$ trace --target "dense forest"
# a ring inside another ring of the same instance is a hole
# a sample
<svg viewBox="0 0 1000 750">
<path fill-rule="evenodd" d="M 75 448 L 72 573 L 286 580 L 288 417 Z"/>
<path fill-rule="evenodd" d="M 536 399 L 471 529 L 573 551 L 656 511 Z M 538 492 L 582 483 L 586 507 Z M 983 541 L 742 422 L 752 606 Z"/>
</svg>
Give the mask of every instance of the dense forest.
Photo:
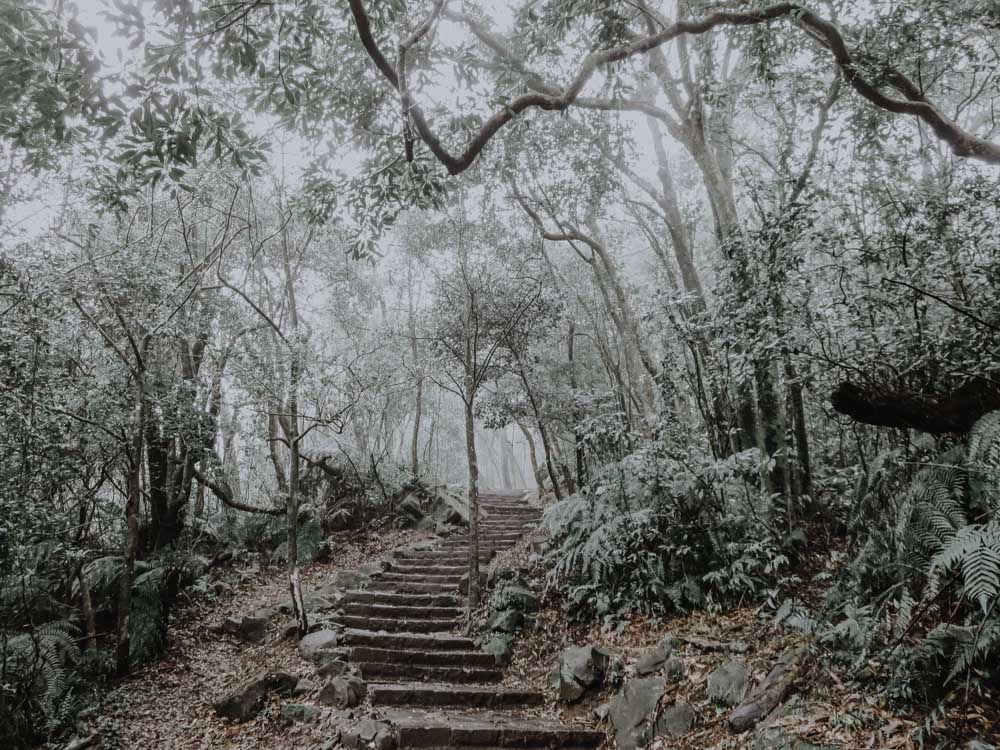
<svg viewBox="0 0 1000 750">
<path fill-rule="evenodd" d="M 499 4 L 472 0 L 0 0 L 0 747 L 138 748 L 125 701 L 148 671 L 213 638 L 238 665 L 249 617 L 218 632 L 206 615 L 272 591 L 292 650 L 353 623 L 350 607 L 324 615 L 313 586 L 414 585 L 403 569 L 376 562 L 395 543 L 455 551 L 411 572 L 430 587 L 461 582 L 455 628 L 528 670 L 557 667 L 549 708 L 570 725 L 606 731 L 618 748 L 994 747 L 1000 732 L 1000 7 L 994 0 L 824 0 L 802 4 L 747 0 L 515 0 Z M 577 745 L 587 737 L 503 733 L 433 742 L 396 722 L 397 746 Z M 258 746 L 246 738 L 149 740 L 149 747 L 314 747 L 287 733 L 287 709 Z M 334 675 L 338 704 L 381 722 L 369 668 Z M 751 728 L 774 710 L 817 732 L 776 739 Z M 738 657 L 701 679 L 702 657 L 739 640 Z M 717 690 L 721 671 L 748 668 L 732 701 Z M 388 599 L 369 608 L 391 619 L 426 603 Z M 568 678 L 573 658 L 585 637 L 591 679 Z M 341 746 L 389 748 L 376 730 Z M 664 656 L 648 671 L 634 649 L 654 647 Z M 684 688 L 669 687 L 673 661 L 689 675 Z"/>
</svg>

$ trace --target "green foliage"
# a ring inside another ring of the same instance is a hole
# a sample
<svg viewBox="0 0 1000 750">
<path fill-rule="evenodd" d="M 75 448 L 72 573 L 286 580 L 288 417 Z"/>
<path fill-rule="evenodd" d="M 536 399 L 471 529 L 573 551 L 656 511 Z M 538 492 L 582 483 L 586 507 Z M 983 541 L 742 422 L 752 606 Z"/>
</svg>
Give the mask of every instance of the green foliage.
<svg viewBox="0 0 1000 750">
<path fill-rule="evenodd" d="M 4 694 L 0 704 L 0 738 L 6 747 L 18 747 L 25 738 L 52 733 L 74 714 L 74 698 L 70 693 L 70 671 L 81 656 L 75 640 L 75 629 L 67 622 L 52 622 L 31 631 L 12 635 L 4 631 L 0 633 L 0 674 L 4 675 L 0 689 Z"/>
<path fill-rule="evenodd" d="M 1000 419 L 995 411 L 979 420 L 967 441 L 925 461 L 900 488 L 899 476 L 911 468 L 887 455 L 872 464 L 860 491 L 863 523 L 859 523 L 855 554 L 837 585 L 827 594 L 827 608 L 818 618 L 800 617 L 793 624 L 818 633 L 823 641 L 835 647 L 835 656 L 862 669 L 873 656 L 884 662 L 891 677 L 887 686 L 891 694 L 902 702 L 931 704 L 945 700 L 958 681 L 974 683 L 994 675 L 1000 654 L 1000 530 L 996 457 L 1000 441 Z"/>
<path fill-rule="evenodd" d="M 706 461 L 695 475 L 682 461 L 649 447 L 605 467 L 584 494 L 571 497 L 550 507 L 543 518 L 549 537 L 545 554 L 549 583 L 564 590 L 568 608 L 576 617 L 600 616 L 611 626 L 633 611 L 658 614 L 704 607 L 725 607 L 766 594 L 771 595 L 790 559 L 777 542 L 726 494 L 725 478 L 733 479 L 737 461 Z M 712 476 L 720 482 L 714 489 L 708 480 Z"/>
</svg>

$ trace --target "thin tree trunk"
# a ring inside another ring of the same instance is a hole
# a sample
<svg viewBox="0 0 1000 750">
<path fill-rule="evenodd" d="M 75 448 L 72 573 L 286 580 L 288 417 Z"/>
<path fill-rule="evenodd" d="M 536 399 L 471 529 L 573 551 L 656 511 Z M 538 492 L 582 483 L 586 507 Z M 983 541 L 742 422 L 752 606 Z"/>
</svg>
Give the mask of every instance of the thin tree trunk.
<svg viewBox="0 0 1000 750">
<path fill-rule="evenodd" d="M 126 487 L 125 525 L 126 533 L 123 556 L 123 566 L 118 597 L 116 629 L 116 646 L 115 657 L 116 671 L 119 676 L 125 676 L 130 670 L 130 619 L 135 567 L 140 541 L 139 524 L 139 511 L 141 500 L 141 479 L 144 443 L 146 404 L 145 406 L 146 375 L 145 364 L 140 360 L 137 364 L 135 372 L 135 391 L 132 424 L 132 440 L 128 448 Z M 143 356 L 148 346 L 148 338 L 144 341 Z"/>
<path fill-rule="evenodd" d="M 410 453 L 411 473 L 416 477 L 419 472 L 419 437 L 422 417 L 423 373 L 418 362 L 418 354 L 413 292 L 413 286 L 412 263 L 409 267 L 408 302 L 408 320 L 411 354 L 415 371 L 415 380 L 414 384 L 415 394 L 414 417 Z"/>
<path fill-rule="evenodd" d="M 543 487 L 543 479 L 537 458 L 537 453 L 534 440 L 530 433 L 521 421 L 517 419 L 516 423 L 524 436 L 528 445 L 530 461 L 534 477 L 540 493 Z"/>
</svg>

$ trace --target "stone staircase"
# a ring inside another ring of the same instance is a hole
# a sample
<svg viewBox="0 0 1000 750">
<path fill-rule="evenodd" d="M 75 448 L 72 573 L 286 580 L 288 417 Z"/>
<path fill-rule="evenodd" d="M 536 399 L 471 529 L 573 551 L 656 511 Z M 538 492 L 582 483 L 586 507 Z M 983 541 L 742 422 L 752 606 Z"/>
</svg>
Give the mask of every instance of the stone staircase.
<svg viewBox="0 0 1000 750">
<path fill-rule="evenodd" d="M 368 683 L 368 698 L 395 728 L 399 748 L 593 748 L 604 742 L 605 733 L 568 726 L 537 715 L 544 699 L 540 692 L 498 687 L 504 673 L 491 654 L 479 650 L 474 641 L 457 633 L 464 615 L 464 598 L 459 592 L 460 581 L 468 566 L 468 538 L 458 537 L 442 541 L 436 548 L 412 553 L 398 560 L 367 589 L 347 592 L 336 620 L 345 628 L 342 639 L 350 661 Z M 538 522 L 542 511 L 529 505 L 522 495 L 483 494 L 481 498 L 480 561 L 485 567 L 496 552 L 513 547 L 525 531 Z"/>
</svg>

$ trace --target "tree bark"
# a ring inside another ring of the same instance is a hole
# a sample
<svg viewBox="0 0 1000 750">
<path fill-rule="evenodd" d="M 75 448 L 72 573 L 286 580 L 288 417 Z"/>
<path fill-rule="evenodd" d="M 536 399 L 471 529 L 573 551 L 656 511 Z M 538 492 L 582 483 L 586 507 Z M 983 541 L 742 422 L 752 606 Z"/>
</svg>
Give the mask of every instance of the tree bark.
<svg viewBox="0 0 1000 750">
<path fill-rule="evenodd" d="M 866 424 L 903 429 L 913 429 L 935 435 L 951 433 L 960 435 L 968 433 L 979 418 L 988 412 L 1000 409 L 1000 383 L 993 379 L 983 377 L 968 381 L 950 391 L 942 393 L 897 390 L 875 386 L 862 386 L 849 382 L 841 383 L 830 396 L 831 404 L 836 411 Z"/>
</svg>

